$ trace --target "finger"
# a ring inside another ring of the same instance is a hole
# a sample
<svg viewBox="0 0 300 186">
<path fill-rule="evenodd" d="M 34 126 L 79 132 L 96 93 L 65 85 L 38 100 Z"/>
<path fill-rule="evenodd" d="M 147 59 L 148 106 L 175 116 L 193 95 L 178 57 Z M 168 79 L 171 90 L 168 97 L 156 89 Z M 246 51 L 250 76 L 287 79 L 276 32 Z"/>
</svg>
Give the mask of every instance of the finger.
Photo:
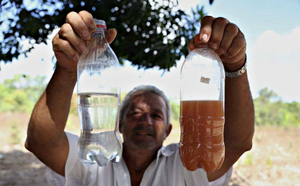
<svg viewBox="0 0 300 186">
<path fill-rule="evenodd" d="M 108 29 L 106 32 L 106 38 L 109 43 L 112 43 L 114 39 L 115 39 L 117 34 L 117 30 L 113 28 L 112 29 Z"/>
<path fill-rule="evenodd" d="M 68 44 L 72 46 L 77 52 L 82 53 L 86 48 L 86 46 L 82 39 L 75 33 L 70 24 L 66 23 L 61 28 L 59 32 L 59 39 L 64 40 L 66 40 Z M 70 48 L 69 46 L 68 48 Z"/>
<path fill-rule="evenodd" d="M 223 39 L 225 28 L 228 23 L 229 23 L 227 19 L 223 18 L 216 18 L 213 23 L 212 28 L 212 34 L 209 41 L 209 46 L 215 51 L 219 49 L 220 44 Z"/>
<path fill-rule="evenodd" d="M 72 12 L 68 14 L 66 18 L 67 22 L 71 25 L 73 30 L 83 39 L 85 40 L 89 40 L 92 32 L 89 29 L 85 22 L 80 15 L 75 12 Z M 89 18 L 84 18 L 87 19 Z"/>
<path fill-rule="evenodd" d="M 87 26 L 90 30 L 92 32 L 96 31 L 96 27 L 97 28 L 93 17 L 89 12 L 85 11 L 80 11 L 79 14 Z M 117 34 L 117 30 L 115 29 L 108 29 L 106 32 L 106 37 L 109 43 L 113 43 L 112 42 L 115 38 Z"/>
<path fill-rule="evenodd" d="M 194 44 L 193 40 L 191 40 L 189 41 L 187 47 L 188 45 L 188 50 L 191 51 L 195 49 L 196 48 Z"/>
<path fill-rule="evenodd" d="M 223 62 L 225 69 L 229 71 L 235 71 L 241 68 L 241 67 L 245 62 L 245 55 L 246 47 L 245 47 L 241 49 L 236 55 L 229 58 L 230 57 L 226 57 L 222 56 L 221 59 Z"/>
<path fill-rule="evenodd" d="M 240 51 L 245 49 L 246 47 L 246 41 L 244 35 L 240 30 L 237 35 L 232 42 L 232 43 L 228 50 L 227 49 L 226 57 L 230 58 L 236 56 L 239 52 L 240 54 Z"/>
<path fill-rule="evenodd" d="M 73 61 L 78 61 L 79 57 L 79 55 L 77 51 L 68 40 L 67 40 L 60 38 L 59 34 L 60 33 L 56 34 L 52 42 L 53 48 L 53 52 L 54 50 L 55 54 L 59 54 L 61 57 L 64 53 L 65 56 Z"/>
<path fill-rule="evenodd" d="M 209 40 L 211 36 L 212 32 L 212 26 L 214 19 L 214 18 L 210 16 L 205 16 L 207 17 L 204 17 L 201 21 L 200 35 L 200 41 L 205 42 L 203 43 L 207 43 Z"/>
<path fill-rule="evenodd" d="M 85 23 L 90 31 L 92 32 L 96 31 L 96 25 L 93 17 L 89 12 L 85 11 L 80 11 L 78 14 L 80 15 L 82 19 Z"/>
<path fill-rule="evenodd" d="M 81 38 L 81 37 L 76 34 L 73 29 L 69 23 L 65 23 L 61 28 L 59 32 L 59 36 L 60 38 L 68 41 L 77 51 L 77 52 L 82 53 L 86 48 L 86 46 L 84 42 Z"/>
<path fill-rule="evenodd" d="M 230 23 L 226 25 L 223 38 L 219 46 L 218 53 L 219 54 L 221 55 L 226 53 L 229 47 L 231 46 L 234 39 L 237 35 L 239 31 L 238 27 L 234 24 Z"/>
</svg>

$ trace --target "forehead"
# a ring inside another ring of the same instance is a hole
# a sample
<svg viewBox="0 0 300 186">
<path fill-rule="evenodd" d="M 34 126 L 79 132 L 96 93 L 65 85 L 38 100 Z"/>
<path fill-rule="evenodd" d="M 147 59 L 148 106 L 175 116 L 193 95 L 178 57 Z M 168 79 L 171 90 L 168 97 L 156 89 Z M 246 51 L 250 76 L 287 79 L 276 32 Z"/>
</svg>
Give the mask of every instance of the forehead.
<svg viewBox="0 0 300 186">
<path fill-rule="evenodd" d="M 131 101 L 131 107 L 141 106 L 153 108 L 152 109 L 166 110 L 166 104 L 163 98 L 160 96 L 156 94 L 152 93 L 139 92 L 131 96 L 130 103 Z"/>
</svg>

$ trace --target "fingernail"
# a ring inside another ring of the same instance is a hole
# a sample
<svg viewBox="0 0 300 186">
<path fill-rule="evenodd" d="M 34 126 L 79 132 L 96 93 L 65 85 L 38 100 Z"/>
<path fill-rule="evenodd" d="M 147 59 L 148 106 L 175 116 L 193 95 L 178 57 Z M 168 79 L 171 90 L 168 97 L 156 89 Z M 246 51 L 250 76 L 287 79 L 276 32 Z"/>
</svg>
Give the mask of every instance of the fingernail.
<svg viewBox="0 0 300 186">
<path fill-rule="evenodd" d="M 94 24 L 90 24 L 89 27 L 90 30 L 94 30 L 95 29 L 95 25 Z"/>
<path fill-rule="evenodd" d="M 91 34 L 86 30 L 85 29 L 82 33 L 82 36 L 85 38 L 89 36 Z"/>
<path fill-rule="evenodd" d="M 202 34 L 200 37 L 201 40 L 205 42 L 207 42 L 208 38 L 208 35 L 206 34 Z"/>
</svg>

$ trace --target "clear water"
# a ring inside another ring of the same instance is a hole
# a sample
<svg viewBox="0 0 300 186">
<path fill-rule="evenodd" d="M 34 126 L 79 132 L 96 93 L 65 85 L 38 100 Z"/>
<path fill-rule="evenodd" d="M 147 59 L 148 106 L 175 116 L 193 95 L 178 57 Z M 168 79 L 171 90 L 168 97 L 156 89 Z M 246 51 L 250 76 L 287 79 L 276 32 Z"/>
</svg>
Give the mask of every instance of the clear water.
<svg viewBox="0 0 300 186">
<path fill-rule="evenodd" d="M 105 166 L 111 161 L 112 163 L 116 163 L 120 161 L 122 153 L 122 146 L 121 139 L 118 133 L 116 133 L 113 131 L 109 131 L 97 133 L 83 132 L 82 130 L 80 139 L 78 144 L 79 150 L 79 155 L 81 162 L 85 165 L 89 165 L 97 163 L 101 167 Z"/>
<path fill-rule="evenodd" d="M 86 93 L 84 94 L 78 94 L 78 111 L 81 127 L 81 132 L 80 139 L 78 144 L 79 152 L 79 156 L 81 161 L 84 165 L 88 165 L 96 163 L 100 166 L 106 166 L 110 161 L 114 163 L 119 162 L 121 158 L 122 150 L 122 144 L 120 136 L 118 130 L 114 130 L 118 128 L 118 113 L 119 103 L 117 94 L 112 94 Z"/>
</svg>

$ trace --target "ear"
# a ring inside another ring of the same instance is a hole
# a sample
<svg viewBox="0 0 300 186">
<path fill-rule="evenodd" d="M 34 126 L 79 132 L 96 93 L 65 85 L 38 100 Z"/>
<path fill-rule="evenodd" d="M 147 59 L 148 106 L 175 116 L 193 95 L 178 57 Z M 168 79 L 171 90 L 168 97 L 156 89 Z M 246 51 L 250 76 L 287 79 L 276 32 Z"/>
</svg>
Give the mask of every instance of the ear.
<svg viewBox="0 0 300 186">
<path fill-rule="evenodd" d="M 166 131 L 166 137 L 168 137 L 172 130 L 172 124 L 170 123 L 167 128 Z"/>
</svg>

